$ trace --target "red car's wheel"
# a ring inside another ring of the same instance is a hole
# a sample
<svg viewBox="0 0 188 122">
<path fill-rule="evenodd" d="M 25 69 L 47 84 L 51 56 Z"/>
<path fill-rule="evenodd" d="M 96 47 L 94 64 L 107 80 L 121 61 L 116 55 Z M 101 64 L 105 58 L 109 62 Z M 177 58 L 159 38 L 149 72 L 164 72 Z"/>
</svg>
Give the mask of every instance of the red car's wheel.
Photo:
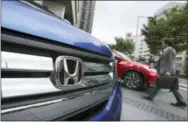
<svg viewBox="0 0 188 122">
<path fill-rule="evenodd" d="M 135 71 L 129 71 L 127 72 L 126 72 L 123 78 L 124 84 L 127 88 L 132 89 L 136 89 L 137 90 L 143 87 L 144 83 L 144 79 L 141 74 Z"/>
</svg>

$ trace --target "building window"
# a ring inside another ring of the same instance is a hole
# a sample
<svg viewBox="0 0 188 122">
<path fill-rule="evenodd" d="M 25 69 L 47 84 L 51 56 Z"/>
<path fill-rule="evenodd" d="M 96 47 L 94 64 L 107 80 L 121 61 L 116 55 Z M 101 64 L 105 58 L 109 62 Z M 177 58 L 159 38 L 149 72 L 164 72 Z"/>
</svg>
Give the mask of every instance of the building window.
<svg viewBox="0 0 188 122">
<path fill-rule="evenodd" d="M 87 6 L 87 1 L 84 1 L 83 6 L 84 7 L 86 8 Z"/>
<path fill-rule="evenodd" d="M 86 11 L 84 10 L 82 10 L 82 18 L 80 19 L 85 20 Z"/>
<path fill-rule="evenodd" d="M 90 1 L 89 6 L 90 9 L 92 9 L 92 1 Z"/>
<path fill-rule="evenodd" d="M 90 21 L 87 22 L 86 30 L 89 32 L 90 28 Z"/>
<path fill-rule="evenodd" d="M 83 29 L 84 29 L 84 22 L 81 22 L 80 28 Z"/>
<path fill-rule="evenodd" d="M 90 11 L 88 15 L 88 18 L 87 18 L 89 22 L 91 20 L 91 16 L 92 12 Z"/>
</svg>

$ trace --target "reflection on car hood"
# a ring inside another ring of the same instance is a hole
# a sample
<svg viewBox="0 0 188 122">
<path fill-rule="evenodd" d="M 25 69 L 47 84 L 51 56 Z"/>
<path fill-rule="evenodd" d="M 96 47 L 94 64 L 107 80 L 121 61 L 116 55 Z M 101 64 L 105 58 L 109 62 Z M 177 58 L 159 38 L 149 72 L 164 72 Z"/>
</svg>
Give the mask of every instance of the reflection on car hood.
<svg viewBox="0 0 188 122">
<path fill-rule="evenodd" d="M 145 64 L 137 62 L 135 62 L 136 64 L 144 67 L 148 67 L 149 69 L 149 66 Z"/>
<path fill-rule="evenodd" d="M 8 0 L 10 1 L 2 1 L 2 27 L 7 29 L 16 31 L 21 32 L 32 35 L 45 38 L 54 41 L 70 45 L 84 49 L 97 53 L 104 55 L 108 57 L 112 57 L 112 54 L 110 50 L 107 45 L 96 38 L 85 32 L 63 21 L 62 20 L 47 14 L 41 11 L 27 5 L 18 1 L 14 1 Z"/>
<path fill-rule="evenodd" d="M 134 65 L 145 68 L 145 69 L 149 70 L 151 68 L 147 65 L 142 63 L 137 62 L 133 62 Z"/>
<path fill-rule="evenodd" d="M 133 64 L 140 66 L 149 68 L 149 66 L 145 64 L 139 62 L 131 61 Z"/>
</svg>

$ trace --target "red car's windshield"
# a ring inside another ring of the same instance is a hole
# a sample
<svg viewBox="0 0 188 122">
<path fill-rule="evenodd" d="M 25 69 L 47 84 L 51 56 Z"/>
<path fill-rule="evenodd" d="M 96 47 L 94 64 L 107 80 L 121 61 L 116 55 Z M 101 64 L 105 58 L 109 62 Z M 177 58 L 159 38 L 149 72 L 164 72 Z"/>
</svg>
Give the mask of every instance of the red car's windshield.
<svg viewBox="0 0 188 122">
<path fill-rule="evenodd" d="M 114 55 L 117 57 L 122 58 L 128 61 L 132 61 L 129 57 L 122 53 L 117 51 L 113 51 Z"/>
</svg>

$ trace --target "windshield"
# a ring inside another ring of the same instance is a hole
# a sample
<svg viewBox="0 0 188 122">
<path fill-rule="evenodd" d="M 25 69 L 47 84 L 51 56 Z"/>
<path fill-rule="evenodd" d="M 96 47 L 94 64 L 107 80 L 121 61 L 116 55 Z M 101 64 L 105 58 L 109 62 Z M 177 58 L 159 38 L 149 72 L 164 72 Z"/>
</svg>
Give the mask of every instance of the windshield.
<svg viewBox="0 0 188 122">
<path fill-rule="evenodd" d="M 124 54 L 120 52 L 114 51 L 116 56 L 118 57 L 121 57 L 126 60 L 131 61 L 133 61 L 129 58 L 131 57 L 129 57 Z M 119 55 L 120 56 L 118 56 L 118 55 Z"/>
</svg>

